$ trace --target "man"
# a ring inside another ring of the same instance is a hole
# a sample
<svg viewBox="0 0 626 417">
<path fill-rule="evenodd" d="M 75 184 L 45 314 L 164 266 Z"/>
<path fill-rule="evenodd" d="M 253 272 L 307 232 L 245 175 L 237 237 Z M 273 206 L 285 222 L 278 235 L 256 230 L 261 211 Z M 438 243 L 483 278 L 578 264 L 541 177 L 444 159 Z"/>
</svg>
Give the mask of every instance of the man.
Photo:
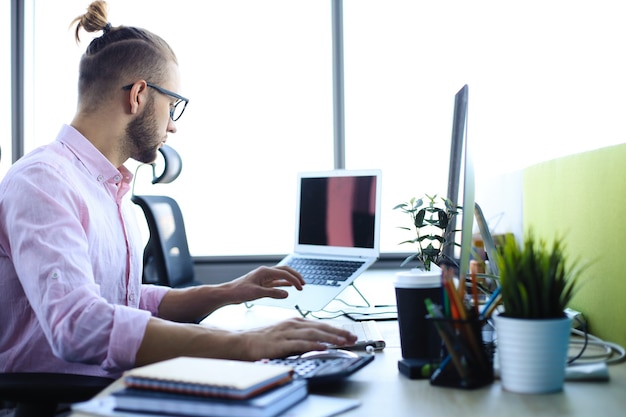
<svg viewBox="0 0 626 417">
<path fill-rule="evenodd" d="M 102 31 L 102 35 L 91 42 L 80 62 L 78 109 L 70 125 L 64 125 L 55 142 L 35 150 L 13 165 L 0 185 L 0 340 L 0 372 L 33 371 L 52 371 L 116 377 L 129 368 L 181 355 L 254 360 L 325 348 L 325 343 L 340 345 L 355 342 L 352 334 L 323 323 L 301 319 L 293 319 L 266 328 L 243 332 L 233 332 L 190 323 L 224 305 L 249 301 L 262 297 L 284 298 L 288 294 L 277 287 L 292 285 L 300 289 L 304 283 L 300 275 L 288 267 L 262 267 L 230 282 L 217 286 L 202 286 L 185 289 L 172 289 L 141 284 L 142 247 L 126 196 L 133 176 L 123 165 L 129 158 L 148 163 L 155 159 L 159 148 L 176 129 L 175 124 L 189 101 L 178 94 L 180 82 L 176 56 L 166 42 L 150 32 L 139 28 L 109 25 L 105 1 L 95 1 L 89 7 L 86 14 L 75 19 L 77 42 L 81 28 L 89 32 Z"/>
</svg>

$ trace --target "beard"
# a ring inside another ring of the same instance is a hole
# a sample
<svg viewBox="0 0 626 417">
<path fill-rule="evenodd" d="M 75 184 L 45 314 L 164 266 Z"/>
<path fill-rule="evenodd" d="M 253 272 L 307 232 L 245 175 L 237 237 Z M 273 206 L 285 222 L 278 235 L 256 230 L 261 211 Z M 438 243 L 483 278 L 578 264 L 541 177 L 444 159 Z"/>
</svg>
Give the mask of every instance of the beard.
<svg viewBox="0 0 626 417">
<path fill-rule="evenodd" d="M 159 134 L 158 125 L 154 112 L 154 100 L 152 99 L 147 104 L 142 114 L 129 123 L 126 129 L 126 139 L 125 146 L 129 152 L 131 158 L 142 163 L 151 163 L 155 161 L 157 157 L 157 152 L 160 145 L 164 140 L 164 135 Z"/>
</svg>

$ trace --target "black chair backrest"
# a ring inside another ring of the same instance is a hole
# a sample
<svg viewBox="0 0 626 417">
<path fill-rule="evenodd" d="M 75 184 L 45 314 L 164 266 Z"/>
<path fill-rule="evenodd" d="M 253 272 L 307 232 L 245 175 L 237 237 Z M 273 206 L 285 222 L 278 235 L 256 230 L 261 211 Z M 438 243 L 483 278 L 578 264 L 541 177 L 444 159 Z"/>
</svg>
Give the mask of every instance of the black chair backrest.
<svg viewBox="0 0 626 417">
<path fill-rule="evenodd" d="M 164 144 L 159 149 L 164 161 L 164 168 L 162 173 L 157 176 L 156 171 L 156 163 L 151 163 L 153 176 L 152 184 L 158 184 L 156 183 L 165 184 L 170 183 L 177 179 L 181 172 L 182 168 L 182 159 L 176 150 L 169 146 Z"/>
<path fill-rule="evenodd" d="M 133 190 L 131 200 L 142 208 L 147 221 L 150 234 L 149 240 L 144 251 L 144 263 L 143 282 L 174 287 L 183 287 L 201 284 L 194 277 L 194 269 L 193 260 L 189 252 L 184 222 L 181 210 L 177 202 L 170 197 L 159 195 L 135 195 Z M 159 149 L 164 161 L 163 172 L 157 175 L 156 170 L 156 163 L 151 163 L 153 176 L 152 184 L 167 184 L 177 179 L 182 169 L 182 160 L 178 152 L 168 145 L 164 145 Z"/>
<path fill-rule="evenodd" d="M 141 207 L 146 217 L 150 233 L 149 241 L 144 251 L 144 263 L 143 282 L 174 287 L 181 287 L 195 285 L 193 260 L 189 251 L 183 217 L 179 206 L 175 200 L 167 196 L 153 195 L 132 195 L 132 201 Z"/>
</svg>

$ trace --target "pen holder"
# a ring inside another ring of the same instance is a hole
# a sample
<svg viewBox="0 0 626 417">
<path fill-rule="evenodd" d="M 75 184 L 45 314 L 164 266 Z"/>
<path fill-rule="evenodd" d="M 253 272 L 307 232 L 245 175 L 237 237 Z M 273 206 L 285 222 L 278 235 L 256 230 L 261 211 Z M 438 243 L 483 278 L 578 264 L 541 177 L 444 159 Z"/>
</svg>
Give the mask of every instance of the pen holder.
<svg viewBox="0 0 626 417">
<path fill-rule="evenodd" d="M 481 387 L 492 383 L 494 379 L 493 361 L 494 345 L 492 338 L 491 326 L 484 320 L 475 319 L 459 320 L 444 318 L 435 318 L 427 317 L 437 330 L 442 340 L 441 356 L 437 359 L 439 366 L 432 374 L 430 380 L 432 385 L 469 389 Z"/>
</svg>

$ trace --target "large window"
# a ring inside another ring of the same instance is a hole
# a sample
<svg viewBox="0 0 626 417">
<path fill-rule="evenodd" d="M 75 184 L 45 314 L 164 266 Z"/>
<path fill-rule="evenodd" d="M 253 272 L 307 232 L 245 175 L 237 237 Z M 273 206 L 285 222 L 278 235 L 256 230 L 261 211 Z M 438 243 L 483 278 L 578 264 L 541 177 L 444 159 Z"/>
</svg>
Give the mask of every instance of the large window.
<svg viewBox="0 0 626 417">
<path fill-rule="evenodd" d="M 625 49 L 626 30 L 620 10 L 624 7 L 619 0 L 584 1 L 556 0 L 505 1 L 489 0 L 416 1 L 412 0 L 344 0 L 346 110 L 346 166 L 377 166 L 383 169 L 384 206 L 388 215 L 383 221 L 381 246 L 387 251 L 399 250 L 397 243 L 408 237 L 395 227 L 406 223 L 400 214 L 391 210 L 396 204 L 424 192 L 445 194 L 453 109 L 453 95 L 465 84 L 469 84 L 468 137 L 476 168 L 476 193 L 492 228 L 509 227 L 522 212 L 509 205 L 512 194 L 520 205 L 521 188 L 508 193 L 507 187 L 519 187 L 515 173 L 529 165 L 564 155 L 624 142 L 623 122 L 626 116 L 626 62 L 619 52 Z M 487 186 L 497 184 L 495 193 Z"/>
<path fill-rule="evenodd" d="M 325 170 L 333 168 L 331 25 L 330 2 L 316 0 L 296 1 L 284 0 L 187 1 L 139 0 L 133 1 L 109 0 L 110 20 L 114 26 L 122 24 L 145 27 L 166 39 L 178 54 L 182 76 L 182 94 L 190 99 L 190 104 L 177 125 L 178 133 L 170 136 L 168 143 L 180 153 L 184 161 L 182 174 L 173 184 L 152 186 L 146 178 L 136 183 L 136 192 L 169 194 L 178 201 L 185 216 L 190 248 L 194 255 L 277 254 L 289 251 L 293 240 L 295 175 L 298 170 Z M 34 98 L 35 110 L 31 147 L 53 140 L 62 122 L 70 122 L 75 108 L 78 59 L 86 46 L 89 35 L 83 35 L 86 41 L 77 47 L 68 28 L 70 21 L 85 10 L 89 0 L 73 0 L 62 2 L 36 2 Z"/>
<path fill-rule="evenodd" d="M 407 250 L 396 243 L 408 237 L 396 228 L 406 221 L 392 209 L 397 203 L 424 193 L 445 194 L 454 93 L 466 82 L 470 87 L 468 132 L 477 171 L 477 193 L 492 178 L 550 158 L 625 141 L 621 122 L 625 114 L 626 62 L 621 58 L 626 28 L 620 21 L 620 1 L 488 1 L 344 0 L 344 25 L 346 137 L 346 169 L 375 168 L 383 169 L 383 212 L 381 247 L 387 253 Z M 111 24 L 144 26 L 165 38 L 177 52 L 180 61 L 184 94 L 191 102 L 168 143 L 180 152 L 185 163 L 181 176 L 172 184 L 151 186 L 147 177 L 139 175 L 136 192 L 169 194 L 178 200 L 184 213 L 192 255 L 231 255 L 282 254 L 292 249 L 295 175 L 299 171 L 333 169 L 333 125 L 331 0 L 217 0 L 211 1 L 109 0 Z M 54 138 L 61 124 L 70 122 L 75 109 L 78 60 L 90 37 L 77 47 L 68 23 L 87 8 L 89 0 L 33 1 L 31 72 L 27 81 L 27 151 Z M 488 212 L 498 211 L 498 207 L 483 207 Z"/>
</svg>

